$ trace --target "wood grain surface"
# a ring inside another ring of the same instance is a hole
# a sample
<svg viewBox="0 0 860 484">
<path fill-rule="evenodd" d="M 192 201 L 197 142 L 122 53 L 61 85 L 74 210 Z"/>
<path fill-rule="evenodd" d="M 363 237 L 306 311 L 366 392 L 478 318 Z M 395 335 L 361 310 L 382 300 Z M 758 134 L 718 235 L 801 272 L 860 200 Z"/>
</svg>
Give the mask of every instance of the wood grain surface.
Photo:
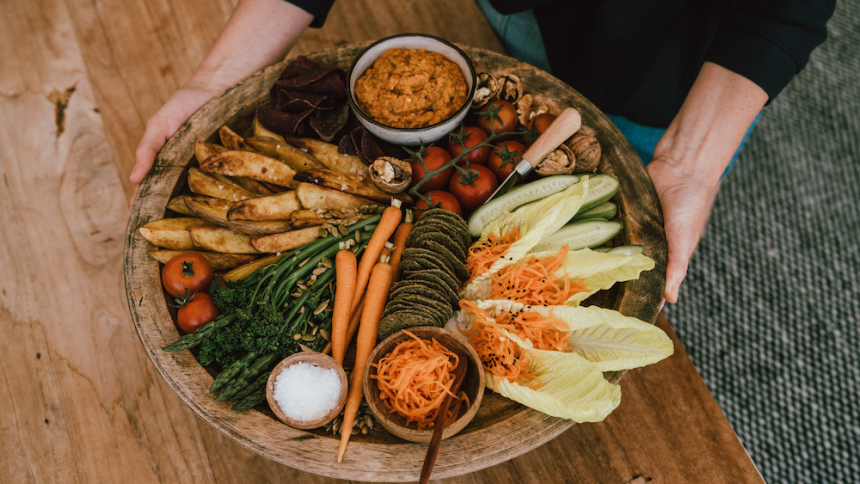
<svg viewBox="0 0 860 484">
<path fill-rule="evenodd" d="M 7 0 L 0 3 L 0 41 L 5 48 L 0 56 L 0 247 L 0 363 L 0 399 L 5 413 L 0 423 L 0 482 L 270 483 L 275 482 L 330 483 L 339 481 L 310 474 L 267 460 L 230 440 L 193 414 L 155 371 L 133 329 L 123 293 L 122 264 L 124 223 L 133 187 L 126 180 L 145 121 L 189 76 L 222 27 L 233 5 L 230 1 L 193 0 L 149 2 L 57 0 Z M 622 381 L 624 401 L 603 423 L 575 426 L 551 442 L 523 456 L 479 472 L 443 481 L 451 483 L 580 482 L 585 483 L 666 482 L 761 482 L 757 472 L 676 338 L 676 355 L 656 365 L 629 373 Z M 304 34 L 294 54 L 411 30 L 430 33 L 464 44 L 500 51 L 499 43 L 471 2 L 352 1 L 338 2 L 325 28 Z M 465 15 L 449 17 L 451 9 L 465 10 Z M 664 320 L 657 322 L 674 337 Z"/>
</svg>

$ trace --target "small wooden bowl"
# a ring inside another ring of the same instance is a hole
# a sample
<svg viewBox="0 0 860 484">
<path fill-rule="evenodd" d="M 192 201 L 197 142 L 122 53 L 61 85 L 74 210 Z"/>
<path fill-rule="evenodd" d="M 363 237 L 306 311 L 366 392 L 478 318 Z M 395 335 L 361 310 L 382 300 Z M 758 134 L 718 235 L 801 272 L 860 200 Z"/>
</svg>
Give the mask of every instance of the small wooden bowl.
<svg viewBox="0 0 860 484">
<path fill-rule="evenodd" d="M 304 351 L 285 358 L 272 370 L 267 382 L 266 393 L 268 403 L 272 411 L 281 421 L 294 428 L 306 430 L 322 427 L 332 421 L 342 410 L 346 402 L 348 391 L 348 381 L 344 369 L 337 363 L 335 359 L 327 355 L 311 351 Z M 323 368 L 336 370 L 343 389 L 335 407 L 325 416 L 312 421 L 299 421 L 291 419 L 284 414 L 274 396 L 274 387 L 277 376 L 289 366 L 298 362 L 303 362 L 315 364 Z"/>
<path fill-rule="evenodd" d="M 364 394 L 369 407 L 377 422 L 394 435 L 411 442 L 428 443 L 432 439 L 433 428 L 419 430 L 415 424 L 407 424 L 405 417 L 390 411 L 382 400 L 375 380 L 370 377 L 376 374 L 375 364 L 409 336 L 400 330 L 379 343 L 370 355 L 363 379 Z M 442 439 L 448 438 L 458 433 L 470 422 L 477 412 L 482 401 L 484 390 L 484 372 L 478 355 L 473 348 L 453 333 L 442 328 L 434 327 L 415 327 L 408 330 L 417 337 L 428 340 L 434 338 L 442 345 L 454 352 L 467 355 L 468 366 L 465 378 L 459 390 L 466 392 L 471 405 L 454 422 L 444 428 Z"/>
</svg>

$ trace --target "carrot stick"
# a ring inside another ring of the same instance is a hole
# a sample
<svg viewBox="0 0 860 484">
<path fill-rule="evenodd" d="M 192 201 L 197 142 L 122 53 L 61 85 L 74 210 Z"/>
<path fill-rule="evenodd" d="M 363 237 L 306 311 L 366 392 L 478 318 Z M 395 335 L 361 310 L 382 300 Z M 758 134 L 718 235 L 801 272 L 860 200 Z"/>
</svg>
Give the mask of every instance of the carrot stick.
<svg viewBox="0 0 860 484">
<path fill-rule="evenodd" d="M 338 462 L 342 461 L 352 430 L 354 420 L 363 397 L 363 378 L 366 364 L 376 343 L 378 326 L 387 299 L 391 284 L 392 272 L 390 264 L 383 262 L 375 265 L 370 276 L 357 339 L 356 359 L 351 376 L 348 397 L 344 412 L 341 434 L 341 441 L 338 453 Z"/>
<path fill-rule="evenodd" d="M 332 331 L 331 335 L 332 349 L 332 357 L 342 366 L 347 344 L 346 334 L 352 310 L 352 300 L 355 290 L 357 262 L 356 253 L 348 249 L 342 249 L 337 253 L 335 261 L 336 277 L 336 291 L 334 301 L 334 311 L 332 315 Z"/>
<path fill-rule="evenodd" d="M 397 282 L 399 279 L 399 268 L 403 251 L 405 250 L 405 246 L 406 240 L 411 232 L 413 225 L 411 221 L 411 212 L 407 213 L 406 221 L 400 224 L 394 234 L 394 241 L 393 239 L 394 248 L 391 255 L 392 277 L 392 282 Z"/>
<path fill-rule="evenodd" d="M 352 308 L 356 307 L 367 286 L 371 271 L 379 258 L 383 248 L 396 229 L 402 217 L 400 208 L 394 206 L 390 206 L 385 209 L 378 224 L 365 249 L 364 253 L 358 266 L 358 272 L 356 286 L 356 290 L 352 302 Z"/>
</svg>

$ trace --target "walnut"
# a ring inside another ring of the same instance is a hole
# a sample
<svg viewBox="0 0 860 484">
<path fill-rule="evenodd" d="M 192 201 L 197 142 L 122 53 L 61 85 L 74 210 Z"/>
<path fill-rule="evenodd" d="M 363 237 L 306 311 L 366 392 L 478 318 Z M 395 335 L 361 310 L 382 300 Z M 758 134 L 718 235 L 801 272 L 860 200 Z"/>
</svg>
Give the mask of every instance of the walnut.
<svg viewBox="0 0 860 484">
<path fill-rule="evenodd" d="M 404 161 L 391 157 L 381 157 L 376 159 L 369 168 L 371 179 L 375 185 L 385 192 L 391 194 L 401 193 L 409 187 L 412 179 L 412 172 L 411 165 Z"/>
<path fill-rule="evenodd" d="M 591 128 L 583 125 L 578 132 L 572 137 L 568 139 L 565 143 L 571 150 L 574 154 L 577 161 L 576 172 L 595 172 L 601 159 L 601 147 L 596 135 L 596 131 Z"/>
<path fill-rule="evenodd" d="M 475 93 L 473 97 L 472 108 L 479 108 L 498 98 L 500 93 L 499 84 L 495 77 L 486 72 L 481 72 L 477 77 L 477 84 Z"/>
<path fill-rule="evenodd" d="M 535 170 L 542 175 L 548 175 L 569 174 L 573 173 L 576 163 L 576 157 L 570 148 L 563 144 L 550 154 L 536 166 Z"/>
<path fill-rule="evenodd" d="M 515 105 L 523 95 L 523 87 L 519 77 L 513 74 L 508 74 L 498 78 L 499 94 L 498 98 L 509 102 Z"/>
</svg>

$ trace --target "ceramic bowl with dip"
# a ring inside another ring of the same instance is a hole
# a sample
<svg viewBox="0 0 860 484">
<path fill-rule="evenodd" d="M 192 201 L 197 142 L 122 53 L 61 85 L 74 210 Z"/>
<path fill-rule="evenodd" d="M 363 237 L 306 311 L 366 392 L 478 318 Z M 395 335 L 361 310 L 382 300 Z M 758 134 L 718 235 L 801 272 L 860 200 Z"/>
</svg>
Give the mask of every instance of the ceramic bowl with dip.
<svg viewBox="0 0 860 484">
<path fill-rule="evenodd" d="M 428 144 L 440 139 L 455 128 L 465 117 L 471 105 L 476 87 L 476 75 L 473 65 L 464 52 L 452 43 L 433 36 L 420 34 L 402 34 L 378 40 L 356 57 L 347 75 L 348 102 L 359 122 L 373 135 L 395 144 L 408 145 Z"/>
<path fill-rule="evenodd" d="M 267 382 L 266 394 L 268 403 L 273 413 L 284 423 L 298 429 L 312 429 L 324 426 L 333 420 L 343 408 L 347 400 L 348 381 L 345 371 L 333 358 L 327 355 L 310 351 L 304 351 L 285 358 L 272 371 Z"/>
<path fill-rule="evenodd" d="M 469 407 L 461 407 L 458 419 L 443 428 L 442 440 L 459 433 L 475 416 L 481 404 L 484 391 L 484 371 L 478 355 L 473 348 L 452 332 L 442 328 L 427 326 L 410 328 L 408 331 L 417 337 L 428 341 L 434 338 L 449 350 L 466 356 L 468 366 L 460 391 L 464 392 L 469 400 Z M 418 429 L 417 425 L 407 422 L 406 418 L 390 410 L 382 399 L 376 380 L 371 376 L 376 375 L 376 364 L 399 344 L 410 338 L 405 332 L 398 331 L 379 343 L 370 355 L 363 379 L 365 397 L 371 412 L 378 423 L 391 433 L 405 440 L 422 443 L 430 442 L 434 428 Z"/>
</svg>

